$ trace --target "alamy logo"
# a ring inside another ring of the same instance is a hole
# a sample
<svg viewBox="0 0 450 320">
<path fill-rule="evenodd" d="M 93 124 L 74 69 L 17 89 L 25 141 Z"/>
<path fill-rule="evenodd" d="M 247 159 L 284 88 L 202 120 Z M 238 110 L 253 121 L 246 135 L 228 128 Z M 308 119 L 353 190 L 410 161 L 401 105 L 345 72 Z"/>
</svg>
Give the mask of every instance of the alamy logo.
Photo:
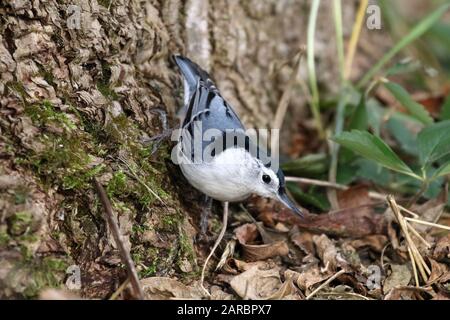
<svg viewBox="0 0 450 320">
<path fill-rule="evenodd" d="M 369 30 L 380 30 L 381 28 L 381 10 L 379 6 L 377 5 L 369 5 L 366 10 L 366 12 L 368 16 L 366 21 L 366 25 Z"/>
<path fill-rule="evenodd" d="M 75 265 L 72 265 L 67 268 L 66 273 L 68 276 L 66 282 L 66 287 L 70 290 L 80 290 L 81 288 L 81 271 L 79 266 Z"/>
</svg>

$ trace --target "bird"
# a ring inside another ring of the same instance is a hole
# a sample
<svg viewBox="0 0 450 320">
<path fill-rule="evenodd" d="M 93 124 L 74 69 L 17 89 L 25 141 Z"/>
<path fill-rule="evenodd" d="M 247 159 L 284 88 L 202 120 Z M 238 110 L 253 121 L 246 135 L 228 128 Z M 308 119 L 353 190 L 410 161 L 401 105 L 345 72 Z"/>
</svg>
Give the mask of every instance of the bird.
<svg viewBox="0 0 450 320">
<path fill-rule="evenodd" d="M 172 55 L 184 78 L 184 104 L 181 115 L 176 157 L 182 172 L 185 177 L 192 186 L 210 198 L 223 202 L 228 206 L 228 202 L 241 202 L 254 194 L 264 197 L 278 200 L 298 216 L 303 217 L 303 213 L 287 195 L 284 175 L 281 168 L 275 169 L 270 166 L 271 162 L 265 161 L 261 155 L 266 154 L 264 150 L 252 140 L 246 132 L 245 127 L 231 105 L 223 97 L 208 73 L 197 64 L 186 57 L 181 55 Z M 209 140 L 203 136 L 213 133 Z"/>
</svg>

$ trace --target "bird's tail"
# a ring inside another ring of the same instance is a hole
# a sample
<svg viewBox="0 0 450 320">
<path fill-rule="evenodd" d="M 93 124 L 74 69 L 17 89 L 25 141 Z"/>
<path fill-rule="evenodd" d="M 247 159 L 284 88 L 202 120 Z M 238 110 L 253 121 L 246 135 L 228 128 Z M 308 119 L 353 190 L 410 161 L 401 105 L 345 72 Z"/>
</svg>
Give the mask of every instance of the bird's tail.
<svg viewBox="0 0 450 320">
<path fill-rule="evenodd" d="M 190 99 L 190 98 L 197 88 L 198 82 L 199 80 L 203 80 L 205 83 L 210 78 L 209 74 L 198 65 L 189 59 L 183 56 L 179 55 L 173 55 L 174 59 L 181 71 L 184 77 L 184 87 L 185 105 Z"/>
</svg>

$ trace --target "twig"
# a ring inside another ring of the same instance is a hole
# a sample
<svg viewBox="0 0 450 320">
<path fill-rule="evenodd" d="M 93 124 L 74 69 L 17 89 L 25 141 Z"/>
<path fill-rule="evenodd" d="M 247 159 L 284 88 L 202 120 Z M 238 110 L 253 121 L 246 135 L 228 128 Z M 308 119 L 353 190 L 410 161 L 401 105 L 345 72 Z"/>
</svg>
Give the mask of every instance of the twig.
<svg viewBox="0 0 450 320">
<path fill-rule="evenodd" d="M 343 38 L 342 21 L 342 9 L 341 0 L 333 0 L 333 13 L 335 26 L 336 38 L 337 54 L 338 52 L 339 69 L 340 79 L 342 83 L 344 79 L 344 69 L 345 63 Z"/>
<path fill-rule="evenodd" d="M 430 243 L 425 240 L 419 233 L 419 232 L 414 229 L 407 221 L 406 224 L 409 230 L 420 240 L 424 243 L 427 248 L 429 248 L 431 247 Z"/>
<path fill-rule="evenodd" d="M 450 227 L 449 226 L 441 225 L 443 224 L 438 224 L 422 220 L 413 218 L 405 217 L 405 220 L 421 224 L 438 228 L 450 231 Z"/>
<path fill-rule="evenodd" d="M 402 206 L 397 204 L 398 207 L 403 211 L 409 214 L 415 218 L 419 218 L 419 215 L 406 208 Z"/>
<path fill-rule="evenodd" d="M 304 50 L 305 49 L 301 48 L 295 63 L 291 76 L 283 93 L 279 102 L 272 127 L 275 129 L 281 129 L 289 104 L 290 99 L 291 95 L 292 89 L 296 81 L 296 80 L 300 73 L 301 62 L 304 54 Z M 274 150 L 278 150 L 278 145 L 279 139 L 275 139 L 276 145 L 271 148 Z"/>
<path fill-rule="evenodd" d="M 340 184 L 327 181 L 313 179 L 296 177 L 287 176 L 285 179 L 286 181 L 297 182 L 310 185 L 314 185 L 319 186 L 333 188 L 341 190 L 348 190 L 350 187 Z M 375 199 L 381 200 L 385 200 L 387 196 L 376 192 L 369 191 L 369 197 Z"/>
<path fill-rule="evenodd" d="M 224 201 L 223 219 L 222 223 L 223 225 L 219 235 L 210 253 L 205 261 L 205 262 L 202 269 L 201 276 L 200 285 L 206 294 L 206 295 L 210 297 L 211 295 L 208 290 L 204 287 L 204 281 L 205 273 L 207 266 L 208 263 L 224 236 L 227 228 L 229 203 Z"/>
<path fill-rule="evenodd" d="M 319 94 L 316 75 L 314 56 L 315 56 L 314 45 L 314 40 L 317 17 L 319 7 L 320 3 L 320 0 L 313 0 L 311 6 L 308 24 L 307 35 L 307 57 L 308 75 L 312 97 L 311 111 L 313 115 L 319 135 L 321 139 L 325 138 L 325 133 L 323 127 L 319 107 L 320 109 L 320 105 Z"/>
<path fill-rule="evenodd" d="M 310 299 L 316 294 L 330 283 L 335 279 L 342 274 L 346 272 L 344 269 L 341 269 L 341 270 L 332 276 L 323 283 L 306 297 L 306 301 Z"/>
<path fill-rule="evenodd" d="M 424 281 L 426 282 L 428 278 L 427 275 L 431 274 L 431 272 L 420 253 L 412 239 L 409 232 L 407 225 L 406 218 L 401 214 L 400 209 L 396 203 L 396 202 L 392 195 L 388 195 L 386 199 L 391 209 L 394 214 L 401 229 L 405 237 L 407 245 L 411 252 L 413 257 L 412 261 L 417 264 L 420 273 Z"/>
<path fill-rule="evenodd" d="M 123 158 L 119 156 L 119 160 L 124 163 L 132 174 L 134 178 L 146 188 L 148 192 L 149 192 L 159 201 L 165 206 L 167 207 L 167 204 L 160 198 L 158 194 L 151 189 L 136 173 L 131 167 L 129 163 Z"/>
<path fill-rule="evenodd" d="M 419 287 L 419 282 L 417 270 L 416 263 L 413 255 L 410 248 L 408 247 L 407 246 L 408 253 L 410 257 L 411 263 L 413 268 L 413 272 L 416 285 L 416 287 Z"/>
<path fill-rule="evenodd" d="M 364 19 L 366 9 L 368 4 L 368 0 L 361 0 L 359 6 L 355 22 L 353 26 L 352 34 L 350 40 L 348 47 L 346 59 L 345 63 L 344 78 L 347 79 L 350 77 L 351 70 L 356 49 L 360 34 Z"/>
<path fill-rule="evenodd" d="M 335 126 L 334 133 L 336 136 L 342 133 L 344 125 L 344 121 L 345 113 L 346 106 L 349 99 L 348 89 L 346 88 L 342 88 L 343 92 L 340 98 L 337 106 Z M 336 183 L 337 170 L 340 145 L 330 139 L 329 141 L 331 157 L 331 161 L 329 171 L 328 180 L 332 183 Z M 335 190 L 329 189 L 331 190 L 327 190 L 327 195 L 330 203 L 333 210 L 339 209 L 339 204 L 337 198 L 337 194 Z"/>
<path fill-rule="evenodd" d="M 375 300 L 375 299 L 364 296 L 363 295 L 352 292 L 341 292 L 343 293 L 337 292 L 325 292 L 317 294 L 320 296 L 339 296 L 343 297 L 347 296 L 363 298 L 361 299 L 365 300 Z"/>
<path fill-rule="evenodd" d="M 121 256 L 122 262 L 126 265 L 128 274 L 136 297 L 144 301 L 144 296 L 134 264 L 129 251 L 125 247 L 121 236 L 119 227 L 117 223 L 114 218 L 112 206 L 102 185 L 94 178 L 94 185 L 98 194 L 105 211 L 105 215 L 111 231 L 115 242 L 119 250 Z"/>
<path fill-rule="evenodd" d="M 119 287 L 111 296 L 109 299 L 109 300 L 113 300 L 117 299 L 117 298 L 123 291 L 129 283 L 130 282 L 130 278 L 127 278 Z"/>
</svg>

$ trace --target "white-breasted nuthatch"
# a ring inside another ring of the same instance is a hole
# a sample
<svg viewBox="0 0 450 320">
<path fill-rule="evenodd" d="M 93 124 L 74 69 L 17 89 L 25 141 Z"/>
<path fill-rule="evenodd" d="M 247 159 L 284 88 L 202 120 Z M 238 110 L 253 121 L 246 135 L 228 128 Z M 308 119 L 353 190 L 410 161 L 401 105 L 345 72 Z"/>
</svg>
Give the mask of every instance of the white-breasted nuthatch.
<svg viewBox="0 0 450 320">
<path fill-rule="evenodd" d="M 184 114 L 182 118 L 178 147 L 178 159 L 182 172 L 191 185 L 213 199 L 225 202 L 232 202 L 241 201 L 253 194 L 276 199 L 302 217 L 302 213 L 286 194 L 284 175 L 281 169 L 274 170 L 260 159 L 261 148 L 253 143 L 249 136 L 245 134 L 245 129 L 239 118 L 231 106 L 221 95 L 208 73 L 186 57 L 175 54 L 174 58 L 184 77 Z"/>
</svg>

